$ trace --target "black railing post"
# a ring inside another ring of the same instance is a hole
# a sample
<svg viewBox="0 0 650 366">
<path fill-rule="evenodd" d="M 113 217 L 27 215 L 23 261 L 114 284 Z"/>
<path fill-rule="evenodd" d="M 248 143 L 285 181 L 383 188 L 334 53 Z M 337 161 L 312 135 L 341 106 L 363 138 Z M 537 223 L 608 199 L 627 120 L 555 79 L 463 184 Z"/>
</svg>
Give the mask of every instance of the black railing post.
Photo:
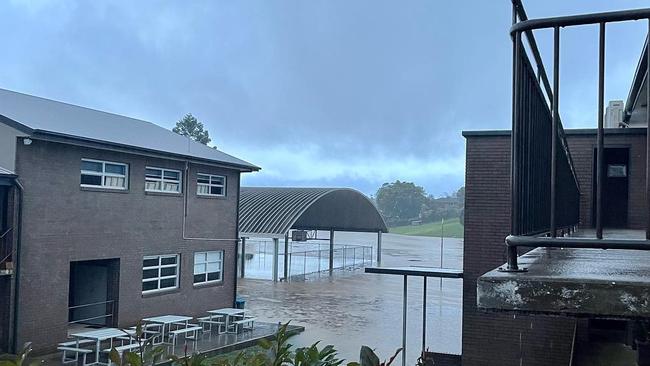
<svg viewBox="0 0 650 366">
<path fill-rule="evenodd" d="M 557 155 L 558 133 L 559 107 L 559 53 L 560 31 L 559 27 L 554 27 L 554 54 L 553 58 L 554 62 L 553 77 L 552 127 L 551 140 L 551 163 L 550 196 L 550 232 L 552 237 L 556 237 L 556 221 L 557 169 Z"/>
<path fill-rule="evenodd" d="M 599 53 L 598 98 L 598 118 L 597 141 L 597 177 L 596 208 L 596 235 L 598 239 L 602 239 L 603 235 L 602 210 L 602 199 L 603 183 L 604 179 L 603 175 L 604 151 L 604 131 L 603 126 L 604 110 L 604 85 L 605 51 L 605 23 L 601 21 L 599 29 Z"/>
<path fill-rule="evenodd" d="M 646 80 L 646 101 L 647 105 L 646 116 L 646 124 L 647 128 L 646 135 L 646 192 L 647 214 L 646 235 L 646 239 L 650 241 L 650 80 Z M 647 78 L 650 78 L 650 43 L 646 48 L 647 52 L 646 56 L 647 58 L 647 62 L 646 64 L 647 68 L 646 72 Z M 648 19 L 648 30 L 650 33 L 650 19 Z"/>
<path fill-rule="evenodd" d="M 518 139 L 519 97 L 519 86 L 520 82 L 519 77 L 521 58 L 520 52 L 521 48 L 521 33 L 516 31 L 513 41 L 513 62 L 512 109 L 511 152 L 511 233 L 514 235 L 519 235 L 519 194 L 518 169 L 518 161 L 519 155 L 516 150 L 519 148 Z M 517 247 L 507 247 L 507 270 L 518 270 L 517 259 Z M 514 25 L 517 21 L 517 4 L 513 4 L 513 10 L 512 19 Z"/>
</svg>

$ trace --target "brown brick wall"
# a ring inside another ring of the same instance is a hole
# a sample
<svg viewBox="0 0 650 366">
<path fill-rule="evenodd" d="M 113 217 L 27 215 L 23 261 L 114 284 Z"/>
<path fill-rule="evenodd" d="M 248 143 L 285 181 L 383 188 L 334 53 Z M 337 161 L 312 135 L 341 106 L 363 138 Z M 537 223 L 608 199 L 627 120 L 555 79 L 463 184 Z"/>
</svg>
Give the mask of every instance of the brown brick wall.
<svg viewBox="0 0 650 366">
<path fill-rule="evenodd" d="M 645 158 L 646 142 L 645 129 L 636 133 L 605 133 L 605 147 L 624 147 L 630 149 L 630 161 L 628 174 L 629 178 L 628 219 L 628 228 L 633 229 L 645 229 L 647 215 L 645 199 L 645 177 L 646 163 Z M 593 178 L 594 150 L 596 146 L 596 134 L 572 134 L 568 131 L 567 139 L 580 185 L 581 191 L 581 200 L 580 215 L 582 227 L 592 227 L 596 224 L 592 220 L 593 193 L 592 184 Z M 627 131 L 636 132 L 631 130 Z"/>
<path fill-rule="evenodd" d="M 510 229 L 510 136 L 471 136 L 467 139 L 466 160 L 466 187 L 464 249 L 463 320 L 462 361 L 463 366 L 555 365 L 568 365 L 575 321 L 568 318 L 517 316 L 512 314 L 479 312 L 476 306 L 476 279 L 481 275 L 505 263 L 505 249 L 504 240 Z"/>
<path fill-rule="evenodd" d="M 233 305 L 236 246 L 235 241 L 182 240 L 183 196 L 177 196 L 144 194 L 145 165 L 183 170 L 184 162 L 93 149 L 37 140 L 28 146 L 18 145 L 16 169 L 25 188 L 23 234 L 20 284 L 18 344 L 31 340 L 37 352 L 51 350 L 56 343 L 65 340 L 67 335 L 69 274 L 71 261 L 119 258 L 119 326 L 131 326 L 142 317 L 166 314 L 202 315 L 206 310 Z M 236 216 L 239 173 L 233 170 L 191 164 L 188 194 L 187 236 L 209 238 L 236 238 Z M 89 158 L 129 163 L 129 190 L 125 193 L 89 191 L 80 188 L 80 162 L 82 158 Z M 153 295 L 142 295 L 142 256 L 180 253 L 180 289 Z M 193 252 L 206 250 L 225 250 L 223 282 L 220 286 L 193 287 Z M 200 198 L 196 195 L 196 171 L 227 175 L 227 198 Z"/>
</svg>

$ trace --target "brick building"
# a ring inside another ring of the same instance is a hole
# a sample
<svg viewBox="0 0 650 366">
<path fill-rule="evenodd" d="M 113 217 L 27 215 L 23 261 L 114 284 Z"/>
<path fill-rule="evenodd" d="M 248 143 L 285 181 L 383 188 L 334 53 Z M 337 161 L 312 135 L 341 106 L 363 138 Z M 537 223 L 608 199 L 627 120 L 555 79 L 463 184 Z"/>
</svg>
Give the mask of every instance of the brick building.
<svg viewBox="0 0 650 366">
<path fill-rule="evenodd" d="M 53 350 L 56 344 L 66 339 L 69 327 L 99 326 L 130 326 L 143 317 L 171 313 L 198 315 L 209 309 L 233 305 L 236 288 L 236 261 L 239 185 L 241 173 L 259 170 L 256 166 L 147 122 L 0 89 L 0 220 L 3 238 L 0 253 L 4 253 L 0 268 L 0 351 L 5 351 L 30 340 L 38 353 Z"/>
<path fill-rule="evenodd" d="M 514 0 L 512 36 L 513 40 L 513 129 L 506 131 L 466 131 L 466 169 L 462 365 L 584 365 L 593 363 L 604 344 L 614 347 L 621 359 L 635 352 L 638 320 L 650 317 L 649 274 L 650 253 L 647 192 L 648 143 L 648 49 L 646 41 L 625 107 L 624 128 L 604 128 L 604 83 L 599 85 L 598 120 L 594 129 L 563 130 L 560 109 L 553 109 L 561 85 L 549 82 L 532 31 L 547 28 L 554 32 L 554 64 L 549 70 L 558 71 L 560 33 L 571 26 L 592 24 L 600 28 L 599 79 L 604 80 L 604 35 L 609 23 L 650 18 L 650 9 L 529 20 L 520 1 Z"/>
</svg>

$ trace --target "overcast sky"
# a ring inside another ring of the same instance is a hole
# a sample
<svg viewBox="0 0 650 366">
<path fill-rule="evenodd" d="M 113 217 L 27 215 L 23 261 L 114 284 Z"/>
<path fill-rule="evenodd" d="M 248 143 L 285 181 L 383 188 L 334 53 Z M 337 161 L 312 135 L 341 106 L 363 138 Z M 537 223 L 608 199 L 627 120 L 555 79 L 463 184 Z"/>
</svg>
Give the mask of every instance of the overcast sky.
<svg viewBox="0 0 650 366">
<path fill-rule="evenodd" d="M 189 111 L 205 124 L 218 148 L 263 167 L 263 171 L 244 177 L 245 185 L 316 186 L 347 186 L 372 194 L 384 182 L 398 180 L 414 181 L 436 196 L 455 191 L 464 181 L 464 141 L 460 131 L 476 129 L 505 129 L 510 125 L 511 45 L 508 33 L 512 14 L 509 0 L 442 1 L 314 0 L 292 1 L 58 1 L 1 1 L 0 43 L 3 50 L 0 60 L 0 87 L 148 120 L 168 128 Z M 561 112 L 565 127 L 596 127 L 597 35 L 595 26 L 562 31 Z M 640 54 L 647 24 L 638 22 L 608 27 L 606 99 L 625 99 Z M 525 2 L 530 18 L 649 6 L 646 1 L 618 0 L 549 0 Z M 537 34 L 548 72 L 552 73 L 551 32 Z"/>
</svg>

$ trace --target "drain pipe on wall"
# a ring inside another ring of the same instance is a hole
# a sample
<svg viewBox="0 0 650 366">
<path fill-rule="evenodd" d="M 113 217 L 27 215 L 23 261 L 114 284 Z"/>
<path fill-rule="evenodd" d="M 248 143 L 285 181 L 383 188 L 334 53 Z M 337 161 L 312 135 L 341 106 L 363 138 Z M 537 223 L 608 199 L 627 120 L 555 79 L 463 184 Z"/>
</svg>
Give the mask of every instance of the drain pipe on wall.
<svg viewBox="0 0 650 366">
<path fill-rule="evenodd" d="M 15 251 L 14 270 L 14 288 L 13 311 L 12 348 L 11 352 L 17 353 L 18 349 L 17 337 L 18 333 L 19 308 L 18 304 L 20 284 L 19 286 L 20 272 L 21 237 L 22 235 L 22 212 L 24 188 L 16 177 L 14 181 L 18 194 L 18 199 L 16 231 Z"/>
</svg>

